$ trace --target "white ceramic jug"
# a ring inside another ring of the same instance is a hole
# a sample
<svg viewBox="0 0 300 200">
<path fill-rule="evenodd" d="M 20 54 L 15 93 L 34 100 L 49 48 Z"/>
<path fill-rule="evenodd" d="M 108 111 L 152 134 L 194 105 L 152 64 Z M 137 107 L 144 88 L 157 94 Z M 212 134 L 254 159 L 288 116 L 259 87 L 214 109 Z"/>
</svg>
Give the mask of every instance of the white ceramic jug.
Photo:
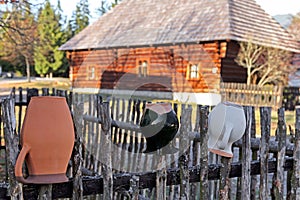
<svg viewBox="0 0 300 200">
<path fill-rule="evenodd" d="M 242 137 L 245 131 L 246 125 L 246 121 L 244 111 L 242 106 L 229 102 L 221 102 L 213 109 L 209 115 L 208 122 L 208 132 L 209 136 L 208 143 L 208 149 L 212 152 L 222 156 L 228 157 L 232 157 L 233 155 L 231 148 L 233 143 L 238 140 Z"/>
</svg>

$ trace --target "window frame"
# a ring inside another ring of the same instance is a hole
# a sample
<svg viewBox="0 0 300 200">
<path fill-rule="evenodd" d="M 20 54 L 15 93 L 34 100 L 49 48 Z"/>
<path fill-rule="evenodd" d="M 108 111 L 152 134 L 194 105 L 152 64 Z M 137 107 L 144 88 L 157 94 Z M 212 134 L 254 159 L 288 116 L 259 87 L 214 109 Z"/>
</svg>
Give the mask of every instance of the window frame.
<svg viewBox="0 0 300 200">
<path fill-rule="evenodd" d="M 96 79 L 95 66 L 88 66 L 87 69 L 87 80 L 95 80 Z"/>
<path fill-rule="evenodd" d="M 189 80 L 199 80 L 200 78 L 200 72 L 201 64 L 199 63 L 195 63 L 189 62 L 187 66 L 187 71 L 186 78 Z M 195 66 L 197 67 L 194 69 L 192 69 L 194 65 Z"/>
<path fill-rule="evenodd" d="M 145 77 L 149 76 L 149 72 L 150 60 L 149 58 L 139 58 L 136 60 L 136 64 L 137 72 L 138 77 Z M 143 67 L 143 63 L 146 63 L 145 67 L 144 65 Z"/>
</svg>

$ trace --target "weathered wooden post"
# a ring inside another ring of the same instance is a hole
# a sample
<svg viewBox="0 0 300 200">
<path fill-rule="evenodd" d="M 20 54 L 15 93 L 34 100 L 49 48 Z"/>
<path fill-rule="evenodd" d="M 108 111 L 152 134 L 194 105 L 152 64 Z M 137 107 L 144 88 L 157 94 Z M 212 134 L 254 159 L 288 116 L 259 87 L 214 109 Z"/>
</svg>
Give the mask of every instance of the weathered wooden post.
<svg viewBox="0 0 300 200">
<path fill-rule="evenodd" d="M 42 96 L 49 96 L 49 88 L 42 88 Z"/>
<path fill-rule="evenodd" d="M 300 199 L 300 107 L 297 106 L 296 109 L 296 118 L 295 131 L 294 148 L 293 159 L 294 157 L 293 167 L 293 171 L 291 183 L 291 193 L 289 197 L 289 199 Z"/>
<path fill-rule="evenodd" d="M 52 199 L 52 184 L 47 184 L 49 185 L 40 185 L 39 193 L 38 198 L 38 200 L 45 200 Z"/>
<path fill-rule="evenodd" d="M 159 148 L 157 155 L 158 162 L 156 174 L 156 199 L 165 200 L 167 197 L 166 193 L 167 183 L 166 185 L 167 179 L 167 174 L 165 164 L 165 155 L 162 155 L 161 151 Z"/>
<path fill-rule="evenodd" d="M 230 196 L 230 182 L 229 175 L 231 168 L 231 163 L 232 159 L 227 157 L 223 157 L 222 155 L 221 160 L 222 166 L 220 170 L 220 181 L 219 188 L 220 186 L 219 195 L 219 199 L 221 200 L 225 200 L 230 199 L 229 194 Z"/>
<path fill-rule="evenodd" d="M 3 121 L 4 127 L 5 147 L 7 159 L 8 179 L 9 187 L 8 191 L 9 195 L 12 200 L 16 200 L 23 199 L 22 187 L 22 183 L 17 182 L 14 172 L 14 168 L 19 151 L 18 145 L 19 147 L 19 137 L 16 131 L 16 123 L 14 105 L 14 100 L 10 98 L 7 98 L 3 100 L 2 105 Z"/>
<path fill-rule="evenodd" d="M 111 117 L 110 112 L 109 103 L 105 102 L 100 104 L 101 122 L 102 120 L 101 126 L 102 132 L 101 136 L 102 146 L 100 157 L 101 157 L 102 165 L 103 185 L 103 199 L 108 200 L 113 199 L 113 183 L 112 166 L 112 162 L 111 155 L 112 157 L 111 142 Z"/>
<path fill-rule="evenodd" d="M 278 143 L 278 152 L 276 157 L 277 161 L 277 170 L 275 176 L 274 174 L 273 183 L 273 195 L 276 200 L 283 200 L 284 198 L 284 166 L 285 162 L 286 146 L 286 128 L 284 112 L 284 108 L 280 108 L 279 110 L 278 108 L 278 121 L 276 134 Z"/>
<path fill-rule="evenodd" d="M 251 138 L 256 138 L 256 126 L 255 111 L 255 107 L 252 107 L 252 117 L 251 134 Z M 251 192 L 250 199 L 255 199 L 256 195 L 256 190 L 257 176 L 251 176 Z M 252 160 L 257 160 L 257 150 L 253 150 L 252 153 Z"/>
<path fill-rule="evenodd" d="M 39 94 L 39 92 L 37 88 L 27 88 L 27 101 L 26 99 L 27 105 L 28 105 L 30 101 L 31 97 L 36 96 L 40 95 Z"/>
<path fill-rule="evenodd" d="M 179 149 L 182 154 L 179 159 L 180 171 L 180 199 L 184 200 L 188 200 L 190 195 L 189 178 L 189 171 L 188 167 L 189 159 L 189 153 L 188 149 L 190 140 L 189 141 L 188 133 L 192 130 L 191 125 L 191 115 L 192 109 L 193 108 L 189 107 L 188 108 L 183 110 L 181 118 L 181 124 L 179 140 L 180 140 L 180 149 Z"/>
<path fill-rule="evenodd" d="M 82 175 L 82 171 L 81 171 L 83 163 L 82 147 L 83 139 L 83 121 L 84 103 L 82 99 L 76 93 L 73 108 L 73 117 L 75 128 L 75 141 L 72 158 L 73 176 L 73 188 L 72 199 L 74 200 L 78 200 L 83 198 L 83 194 Z"/>
<path fill-rule="evenodd" d="M 242 168 L 241 187 L 241 199 L 250 199 L 250 192 L 251 186 L 250 188 L 251 182 L 251 174 L 250 176 L 251 168 L 251 143 L 251 139 L 252 119 L 252 107 L 244 107 L 246 118 L 246 129 L 242 139 L 243 143 L 242 152 Z"/>
<path fill-rule="evenodd" d="M 269 143 L 270 135 L 271 115 L 271 107 L 261 107 L 260 109 L 260 113 L 261 137 L 261 141 L 260 148 L 259 153 L 260 151 L 260 194 L 259 192 L 260 199 L 266 199 L 268 196 L 268 167 Z"/>
<path fill-rule="evenodd" d="M 20 134 L 21 129 L 22 113 L 22 107 L 23 97 L 22 88 L 20 87 L 18 88 L 19 92 L 19 103 L 20 101 L 19 107 L 18 122 L 18 128 L 17 130 Z M 16 96 L 14 94 L 13 99 L 17 100 L 16 99 Z"/>
<path fill-rule="evenodd" d="M 200 160 L 200 199 L 205 200 L 209 199 L 208 198 L 208 145 L 207 147 L 208 141 L 208 133 L 207 135 L 208 129 L 208 107 L 201 107 L 199 113 L 200 111 L 200 119 L 199 123 L 200 129 L 200 153 L 201 151 Z"/>
<path fill-rule="evenodd" d="M 138 200 L 139 198 L 139 177 L 134 175 L 130 180 L 130 186 L 129 191 L 131 195 L 132 200 Z"/>
</svg>

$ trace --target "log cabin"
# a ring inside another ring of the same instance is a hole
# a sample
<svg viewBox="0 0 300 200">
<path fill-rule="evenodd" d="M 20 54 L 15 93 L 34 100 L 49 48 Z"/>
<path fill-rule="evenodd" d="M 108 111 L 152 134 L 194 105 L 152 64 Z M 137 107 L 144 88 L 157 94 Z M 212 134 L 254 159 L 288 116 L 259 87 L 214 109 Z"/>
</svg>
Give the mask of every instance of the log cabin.
<svg viewBox="0 0 300 200">
<path fill-rule="evenodd" d="M 239 42 L 250 40 L 258 44 L 287 50 L 293 52 L 299 52 L 299 45 L 287 31 L 261 8 L 254 0 L 123 0 L 120 4 L 91 24 L 59 48 L 67 52 L 67 57 L 70 63 L 70 79 L 74 91 L 90 92 L 114 95 L 142 96 L 152 98 L 164 98 L 211 105 L 216 104 L 220 99 L 218 92 L 221 82 L 238 82 L 242 83 L 246 81 L 246 70 L 234 61 L 239 50 Z"/>
</svg>

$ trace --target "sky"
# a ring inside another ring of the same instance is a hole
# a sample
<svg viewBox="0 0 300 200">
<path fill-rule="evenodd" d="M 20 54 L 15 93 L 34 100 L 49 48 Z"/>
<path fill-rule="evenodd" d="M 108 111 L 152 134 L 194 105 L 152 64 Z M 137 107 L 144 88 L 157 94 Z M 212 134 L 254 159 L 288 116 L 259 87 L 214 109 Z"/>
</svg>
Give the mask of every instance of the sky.
<svg viewBox="0 0 300 200">
<path fill-rule="evenodd" d="M 257 3 L 268 13 L 273 16 L 275 15 L 286 14 L 292 14 L 294 15 L 300 12 L 300 1 L 298 0 L 256 0 Z"/>
<path fill-rule="evenodd" d="M 268 13 L 272 16 L 276 15 L 287 14 L 292 14 L 294 15 L 300 12 L 300 0 L 256 0 L 257 3 Z M 62 8 L 66 16 L 70 17 L 71 16 L 73 11 L 75 10 L 76 4 L 80 0 L 72 0 L 74 1 L 66 0 L 60 0 Z M 99 15 L 96 14 L 96 8 L 100 7 L 99 2 L 101 1 L 99 0 L 89 0 L 90 6 L 91 18 L 91 22 L 95 21 L 98 17 Z M 58 0 L 51 0 L 52 5 L 56 5 L 57 1 Z"/>
</svg>

